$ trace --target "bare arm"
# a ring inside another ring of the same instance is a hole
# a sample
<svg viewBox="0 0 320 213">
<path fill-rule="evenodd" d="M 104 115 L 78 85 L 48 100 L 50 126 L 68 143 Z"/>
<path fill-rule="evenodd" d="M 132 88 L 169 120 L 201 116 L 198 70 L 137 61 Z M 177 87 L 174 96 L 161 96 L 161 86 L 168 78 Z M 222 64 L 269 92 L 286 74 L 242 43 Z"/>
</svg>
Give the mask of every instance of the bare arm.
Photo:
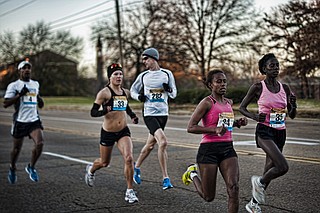
<svg viewBox="0 0 320 213">
<path fill-rule="evenodd" d="M 5 98 L 4 102 L 3 103 L 3 107 L 6 108 L 16 103 L 21 99 L 19 98 L 25 95 L 30 91 L 28 89 L 25 84 L 24 86 L 19 93 L 19 91 L 17 91 L 15 92 L 15 96 L 11 98 Z"/>
<path fill-rule="evenodd" d="M 3 103 L 3 107 L 5 108 L 9 107 L 14 104 L 18 101 L 19 101 L 20 97 L 18 93 L 17 95 L 12 98 L 8 98 L 4 99 Z"/>
<path fill-rule="evenodd" d="M 212 104 L 209 98 L 205 98 L 198 104 L 190 119 L 187 127 L 187 131 L 188 133 L 199 134 L 207 133 L 218 134 L 222 135 L 226 132 L 226 128 L 224 126 L 218 127 L 208 127 L 200 126 L 199 123 L 200 121 L 210 109 L 212 106 Z"/>
<path fill-rule="evenodd" d="M 129 101 L 126 108 L 126 112 L 130 117 L 131 119 L 134 124 L 138 124 L 139 120 L 139 119 L 136 115 L 132 110 L 130 106 L 129 105 Z M 130 91 L 126 89 L 123 90 L 126 92 L 126 96 L 129 97 L 130 97 Z"/>
<path fill-rule="evenodd" d="M 253 84 L 249 89 L 246 95 L 242 101 L 240 105 L 239 111 L 245 116 L 259 122 L 263 122 L 265 119 L 266 115 L 261 113 L 262 114 L 258 114 L 248 111 L 247 107 L 255 98 L 259 98 L 261 94 L 262 88 L 262 86 L 260 82 L 259 83 Z"/>
<path fill-rule="evenodd" d="M 297 112 L 296 108 L 297 108 L 296 100 L 296 96 L 293 94 L 288 85 L 284 84 L 283 83 L 283 87 L 286 93 L 287 97 L 287 101 L 288 105 L 287 103 L 288 114 L 291 119 L 294 119 L 296 116 Z"/>
</svg>

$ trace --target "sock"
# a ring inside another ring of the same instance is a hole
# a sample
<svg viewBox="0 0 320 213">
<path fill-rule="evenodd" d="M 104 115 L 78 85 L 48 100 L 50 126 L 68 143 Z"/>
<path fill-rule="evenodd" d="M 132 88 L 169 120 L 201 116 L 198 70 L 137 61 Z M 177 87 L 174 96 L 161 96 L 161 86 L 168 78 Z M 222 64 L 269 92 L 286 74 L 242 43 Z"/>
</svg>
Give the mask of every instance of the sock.
<svg viewBox="0 0 320 213">
<path fill-rule="evenodd" d="M 193 180 L 194 178 L 194 177 L 198 176 L 196 172 L 191 172 L 190 175 L 190 179 Z"/>
<path fill-rule="evenodd" d="M 128 193 L 132 190 L 134 189 L 128 189 L 127 188 L 126 193 Z"/>
</svg>

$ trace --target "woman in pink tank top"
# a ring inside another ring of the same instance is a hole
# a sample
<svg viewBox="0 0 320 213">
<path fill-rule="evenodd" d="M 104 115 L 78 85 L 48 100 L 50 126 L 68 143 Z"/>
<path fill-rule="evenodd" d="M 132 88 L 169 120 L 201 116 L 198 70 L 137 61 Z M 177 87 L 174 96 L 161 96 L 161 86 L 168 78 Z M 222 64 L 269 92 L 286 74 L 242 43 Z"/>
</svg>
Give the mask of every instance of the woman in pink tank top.
<svg viewBox="0 0 320 213">
<path fill-rule="evenodd" d="M 219 170 L 224 178 L 226 184 L 228 196 L 228 212 L 238 212 L 239 208 L 239 168 L 237 155 L 233 147 L 232 132 L 234 126 L 239 127 L 247 125 L 247 121 L 246 117 L 235 120 L 232 108 L 232 100 L 228 99 L 224 97 L 227 87 L 227 81 L 226 76 L 222 70 L 213 70 L 208 73 L 204 82 L 207 87 L 211 91 L 211 95 L 204 98 L 197 106 L 189 122 L 187 129 L 188 133 L 198 134 L 202 134 L 202 138 L 197 156 L 197 164 L 190 165 L 182 177 L 184 184 L 189 185 L 192 181 L 198 193 L 205 201 L 210 202 L 214 200 L 216 191 L 217 171 Z M 202 119 L 202 125 L 198 124 Z M 198 168 L 200 177 L 198 176 Z"/>
<path fill-rule="evenodd" d="M 285 122 L 287 113 L 291 119 L 295 118 L 297 105 L 296 104 L 296 98 L 291 91 L 288 85 L 280 83 L 277 79 L 279 72 L 279 63 L 274 54 L 269 53 L 259 60 L 259 71 L 267 77 L 263 81 L 253 84 L 250 88 L 247 94 L 240 105 L 240 112 L 247 117 L 252 119 L 258 122 L 255 132 L 257 147 L 262 149 L 266 154 L 266 163 L 264 167 L 264 172 L 262 176 L 252 176 L 251 180 L 252 184 L 252 199 L 246 206 L 247 212 L 261 212 L 261 209 L 258 204 L 265 204 L 265 191 L 272 180 L 284 175 L 288 170 L 288 164 L 282 152 L 286 138 L 286 129 Z M 247 106 L 254 100 L 258 100 L 259 113 L 252 112 L 248 111 Z"/>
</svg>

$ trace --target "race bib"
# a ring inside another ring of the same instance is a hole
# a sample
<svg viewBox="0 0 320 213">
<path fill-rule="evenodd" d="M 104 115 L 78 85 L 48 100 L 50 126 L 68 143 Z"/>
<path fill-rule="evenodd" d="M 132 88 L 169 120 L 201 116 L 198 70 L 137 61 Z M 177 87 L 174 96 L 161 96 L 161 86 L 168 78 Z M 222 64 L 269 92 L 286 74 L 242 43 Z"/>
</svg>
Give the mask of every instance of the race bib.
<svg viewBox="0 0 320 213">
<path fill-rule="evenodd" d="M 234 114 L 230 112 L 224 112 L 219 114 L 219 118 L 218 122 L 217 127 L 221 127 L 223 125 L 229 130 L 227 131 L 232 131 L 233 127 L 234 119 Z"/>
<path fill-rule="evenodd" d="M 34 107 L 37 103 L 37 94 L 35 92 L 31 91 L 29 92 L 25 95 L 23 97 L 23 103 L 25 106 L 26 107 Z"/>
<path fill-rule="evenodd" d="M 124 96 L 114 96 L 113 99 L 113 110 L 116 111 L 125 111 L 128 103 L 127 98 Z"/>
<path fill-rule="evenodd" d="M 164 92 L 163 88 L 157 88 L 155 89 L 150 89 L 150 93 L 151 99 L 150 97 L 150 102 L 164 102 Z"/>
<path fill-rule="evenodd" d="M 286 116 L 285 109 L 277 108 L 272 108 L 271 111 L 270 115 L 270 119 L 269 126 L 275 128 L 280 128 L 285 126 L 285 120 Z"/>
</svg>

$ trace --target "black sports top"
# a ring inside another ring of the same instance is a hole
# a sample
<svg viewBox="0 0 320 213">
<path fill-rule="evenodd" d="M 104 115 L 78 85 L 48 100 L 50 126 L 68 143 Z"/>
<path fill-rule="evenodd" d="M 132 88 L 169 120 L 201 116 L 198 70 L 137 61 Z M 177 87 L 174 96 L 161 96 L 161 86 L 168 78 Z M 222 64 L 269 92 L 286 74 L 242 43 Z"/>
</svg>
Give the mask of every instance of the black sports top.
<svg viewBox="0 0 320 213">
<path fill-rule="evenodd" d="M 109 86 L 107 86 L 111 92 L 111 97 L 109 101 L 104 105 L 109 106 L 113 107 L 112 108 L 111 111 L 126 111 L 126 110 L 128 103 L 127 97 L 125 91 L 121 88 L 123 92 L 122 91 L 122 95 L 117 95 Z"/>
</svg>

